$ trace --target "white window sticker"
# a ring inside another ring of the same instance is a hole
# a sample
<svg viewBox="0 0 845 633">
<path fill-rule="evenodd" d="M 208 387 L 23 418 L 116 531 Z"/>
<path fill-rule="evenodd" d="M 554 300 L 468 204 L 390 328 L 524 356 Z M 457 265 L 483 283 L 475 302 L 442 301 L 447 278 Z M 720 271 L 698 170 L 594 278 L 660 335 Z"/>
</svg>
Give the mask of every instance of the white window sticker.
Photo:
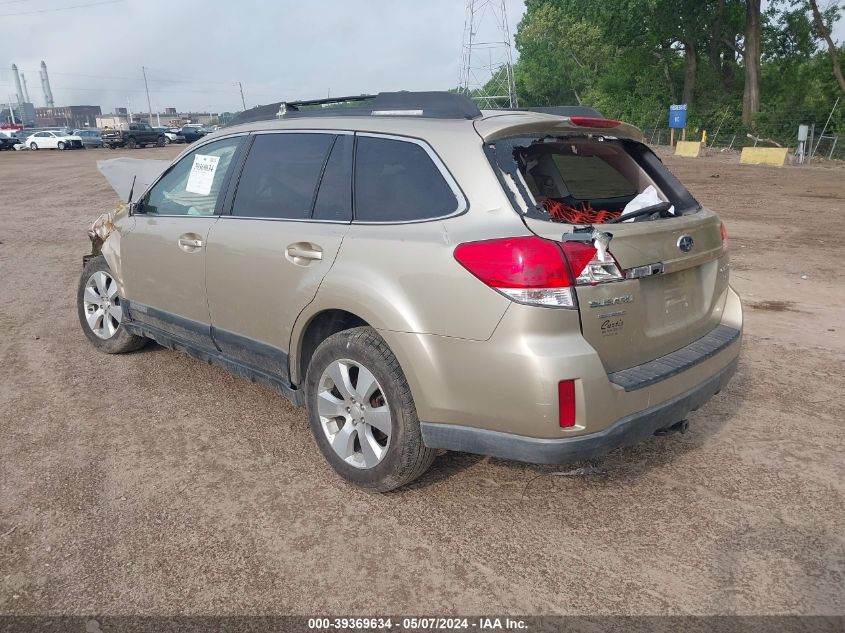
<svg viewBox="0 0 845 633">
<path fill-rule="evenodd" d="M 219 156 L 206 155 L 196 154 L 186 186 L 186 191 L 192 193 L 203 195 L 210 194 L 214 178 L 219 161 Z"/>
</svg>

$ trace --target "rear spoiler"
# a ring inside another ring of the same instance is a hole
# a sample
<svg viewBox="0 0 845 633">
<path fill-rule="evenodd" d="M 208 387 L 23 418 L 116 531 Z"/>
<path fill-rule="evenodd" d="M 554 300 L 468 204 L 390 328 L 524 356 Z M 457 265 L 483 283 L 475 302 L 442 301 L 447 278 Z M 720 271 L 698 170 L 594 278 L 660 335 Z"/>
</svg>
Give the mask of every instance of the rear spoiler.
<svg viewBox="0 0 845 633">
<path fill-rule="evenodd" d="M 481 122 L 475 126 L 485 143 L 505 138 L 538 134 L 587 134 L 639 141 L 643 141 L 644 135 L 640 129 L 630 124 L 615 120 L 598 117 L 572 116 L 550 116 L 546 118 L 532 118 L 523 122 L 517 120 L 508 125 L 497 126 L 485 131 Z"/>
</svg>

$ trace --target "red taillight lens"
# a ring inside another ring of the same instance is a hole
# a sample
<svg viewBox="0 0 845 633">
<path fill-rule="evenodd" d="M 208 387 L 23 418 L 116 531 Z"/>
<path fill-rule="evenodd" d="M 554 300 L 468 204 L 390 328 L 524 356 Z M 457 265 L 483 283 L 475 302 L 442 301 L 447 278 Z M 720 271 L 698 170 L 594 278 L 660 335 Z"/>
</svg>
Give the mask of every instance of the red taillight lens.
<svg viewBox="0 0 845 633">
<path fill-rule="evenodd" d="M 593 117 L 579 117 L 570 117 L 570 121 L 575 125 L 580 127 L 599 128 L 612 128 L 621 125 L 621 121 L 609 119 Z"/>
<path fill-rule="evenodd" d="M 515 237 L 462 244 L 455 249 L 455 258 L 471 272 L 489 286 L 500 288 L 534 288 L 569 287 L 571 284 L 560 248 L 556 243 L 537 237 Z"/>
<path fill-rule="evenodd" d="M 536 305 L 571 308 L 575 307 L 574 297 L 570 287 L 572 282 L 559 244 L 535 236 L 527 237 L 514 237 L 461 244 L 455 249 L 454 256 L 467 270 L 487 285 L 496 289 L 515 301 Z"/>
<path fill-rule="evenodd" d="M 561 428 L 566 428 L 575 426 L 576 416 L 575 386 L 575 380 L 559 381 L 558 389 L 559 399 L 559 424 Z"/>
<path fill-rule="evenodd" d="M 727 231 L 724 222 L 722 222 L 720 226 L 721 239 L 725 248 L 727 245 Z"/>
</svg>

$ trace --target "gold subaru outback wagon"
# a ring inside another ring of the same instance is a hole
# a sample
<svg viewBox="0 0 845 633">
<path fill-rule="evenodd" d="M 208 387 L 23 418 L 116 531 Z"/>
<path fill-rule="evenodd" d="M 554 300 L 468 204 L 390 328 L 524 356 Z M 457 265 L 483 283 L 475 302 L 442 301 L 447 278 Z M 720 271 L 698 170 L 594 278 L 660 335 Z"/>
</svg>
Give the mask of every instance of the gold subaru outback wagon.
<svg viewBox="0 0 845 633">
<path fill-rule="evenodd" d="M 274 388 L 306 409 L 316 445 L 338 474 L 365 489 L 387 492 L 424 474 L 440 448 L 537 463 L 556 463 L 597 456 L 615 447 L 685 427 L 687 415 L 724 387 L 737 367 L 742 327 L 741 301 L 730 286 L 726 230 L 715 213 L 699 204 L 644 143 L 638 129 L 585 108 L 480 111 L 462 94 L 401 92 L 343 99 L 273 104 L 244 112 L 229 125 L 192 145 L 170 164 L 122 159 L 101 169 L 124 173 L 130 204 L 99 219 L 91 229 L 93 253 L 86 257 L 78 294 L 79 320 L 88 339 L 104 353 L 138 350 L 150 339 Z"/>
</svg>

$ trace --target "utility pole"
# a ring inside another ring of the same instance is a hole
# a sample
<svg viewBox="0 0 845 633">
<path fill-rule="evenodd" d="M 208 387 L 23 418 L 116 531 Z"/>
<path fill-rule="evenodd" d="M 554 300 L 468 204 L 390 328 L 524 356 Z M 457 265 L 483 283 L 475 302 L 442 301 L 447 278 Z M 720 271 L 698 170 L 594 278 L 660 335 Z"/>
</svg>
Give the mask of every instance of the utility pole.
<svg viewBox="0 0 845 633">
<path fill-rule="evenodd" d="M 146 73 L 146 70 L 144 66 L 142 66 L 142 71 L 144 79 L 145 85 L 146 94 L 148 103 L 149 123 L 151 126 L 152 122 L 152 111 Z"/>
<path fill-rule="evenodd" d="M 245 103 L 244 95 L 242 85 L 240 81 L 239 80 L 238 84 L 242 101 L 243 110 L 245 111 L 247 109 Z"/>
</svg>

